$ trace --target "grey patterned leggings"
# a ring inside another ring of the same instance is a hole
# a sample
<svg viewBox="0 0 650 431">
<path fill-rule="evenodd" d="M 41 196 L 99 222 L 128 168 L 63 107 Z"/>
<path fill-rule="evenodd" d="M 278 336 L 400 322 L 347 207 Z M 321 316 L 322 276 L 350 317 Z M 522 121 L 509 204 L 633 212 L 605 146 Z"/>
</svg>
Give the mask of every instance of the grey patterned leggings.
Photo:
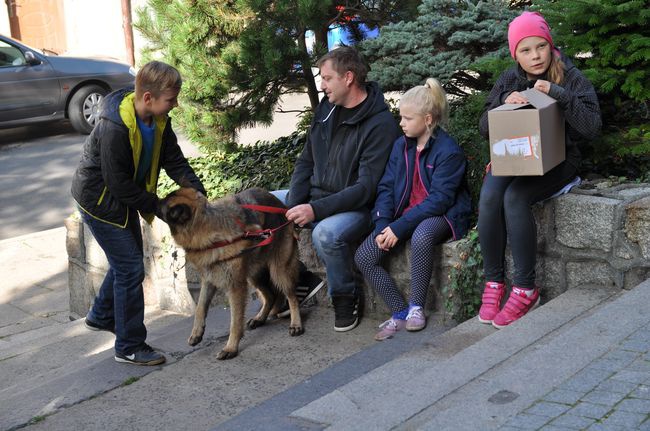
<svg viewBox="0 0 650 431">
<path fill-rule="evenodd" d="M 432 273 L 433 257 L 433 246 L 443 242 L 452 236 L 451 228 L 442 215 L 423 220 L 415 230 L 411 238 L 411 289 L 409 303 L 413 305 L 424 306 Z M 355 253 L 355 262 L 367 282 L 383 299 L 393 313 L 397 313 L 406 309 L 409 305 L 402 296 L 393 279 L 380 264 L 382 258 L 391 252 L 379 249 L 373 235 L 369 235 Z"/>
</svg>

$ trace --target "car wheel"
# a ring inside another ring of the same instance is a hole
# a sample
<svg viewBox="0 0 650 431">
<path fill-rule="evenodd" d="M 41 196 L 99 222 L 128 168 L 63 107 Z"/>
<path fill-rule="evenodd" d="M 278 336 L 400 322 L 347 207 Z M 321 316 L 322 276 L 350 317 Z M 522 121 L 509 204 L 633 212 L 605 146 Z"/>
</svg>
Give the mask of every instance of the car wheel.
<svg viewBox="0 0 650 431">
<path fill-rule="evenodd" d="M 99 119 L 100 111 L 100 104 L 103 98 L 108 92 L 103 88 L 97 85 L 89 85 L 81 88 L 73 95 L 70 101 L 68 109 L 68 116 L 74 129 L 83 134 L 89 134 L 92 130 Z"/>
</svg>

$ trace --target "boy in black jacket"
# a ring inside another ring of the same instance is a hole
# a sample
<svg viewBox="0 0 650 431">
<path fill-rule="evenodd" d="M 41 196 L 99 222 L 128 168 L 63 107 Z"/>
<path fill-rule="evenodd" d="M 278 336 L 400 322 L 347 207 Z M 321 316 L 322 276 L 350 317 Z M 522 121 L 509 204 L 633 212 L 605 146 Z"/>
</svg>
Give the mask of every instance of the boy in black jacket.
<svg viewBox="0 0 650 431">
<path fill-rule="evenodd" d="M 144 279 L 143 246 L 138 213 L 150 224 L 158 213 L 159 199 L 156 194 L 157 179 L 161 168 L 178 183 L 182 180 L 188 181 L 198 190 L 205 194 L 205 190 L 181 151 L 167 114 L 176 106 L 182 82 L 179 72 L 171 66 L 161 62 L 154 61 L 145 65 L 136 76 L 135 90 L 124 89 L 109 94 L 103 102 L 100 120 L 85 142 L 82 158 L 72 180 L 72 193 L 82 218 L 105 253 L 109 264 L 109 268 L 85 322 L 88 329 L 115 332 L 115 361 L 140 365 L 157 365 L 165 362 L 165 356 L 145 344 L 147 332 L 144 323 L 144 299 L 142 283 Z"/>
</svg>

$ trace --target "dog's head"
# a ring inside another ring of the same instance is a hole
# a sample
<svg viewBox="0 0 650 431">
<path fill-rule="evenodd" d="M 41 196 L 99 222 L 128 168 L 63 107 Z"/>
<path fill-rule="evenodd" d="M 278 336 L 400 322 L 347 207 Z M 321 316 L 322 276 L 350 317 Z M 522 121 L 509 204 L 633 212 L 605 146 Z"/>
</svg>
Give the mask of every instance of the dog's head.
<svg viewBox="0 0 650 431">
<path fill-rule="evenodd" d="M 202 212 L 208 203 L 207 199 L 201 192 L 189 187 L 183 187 L 167 195 L 161 202 L 161 218 L 170 226 L 172 233 L 179 228 L 188 224 L 196 217 L 197 213 Z"/>
</svg>

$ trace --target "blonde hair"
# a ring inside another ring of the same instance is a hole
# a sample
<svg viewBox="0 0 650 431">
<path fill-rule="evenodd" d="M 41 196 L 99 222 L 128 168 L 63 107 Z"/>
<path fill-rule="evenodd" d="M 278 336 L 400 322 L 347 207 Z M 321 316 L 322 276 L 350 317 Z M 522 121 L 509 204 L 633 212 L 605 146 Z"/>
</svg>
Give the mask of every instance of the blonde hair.
<svg viewBox="0 0 650 431">
<path fill-rule="evenodd" d="M 557 53 L 552 51 L 551 55 L 552 55 L 551 61 L 548 69 L 547 74 L 549 81 L 559 85 L 563 84 L 564 78 L 565 64 Z"/>
<path fill-rule="evenodd" d="M 135 94 L 137 99 L 142 99 L 144 92 L 150 92 L 154 97 L 158 97 L 167 90 L 172 89 L 180 89 L 182 85 L 182 79 L 180 74 L 177 69 L 170 65 L 159 61 L 151 61 L 143 66 L 137 73 L 135 81 Z"/>
<path fill-rule="evenodd" d="M 422 115 L 431 114 L 433 122 L 429 129 L 433 130 L 437 126 L 445 127 L 448 120 L 449 110 L 449 106 L 446 93 L 439 81 L 433 78 L 428 78 L 424 85 L 415 86 L 402 95 L 400 99 L 399 105 L 408 104 Z"/>
</svg>

